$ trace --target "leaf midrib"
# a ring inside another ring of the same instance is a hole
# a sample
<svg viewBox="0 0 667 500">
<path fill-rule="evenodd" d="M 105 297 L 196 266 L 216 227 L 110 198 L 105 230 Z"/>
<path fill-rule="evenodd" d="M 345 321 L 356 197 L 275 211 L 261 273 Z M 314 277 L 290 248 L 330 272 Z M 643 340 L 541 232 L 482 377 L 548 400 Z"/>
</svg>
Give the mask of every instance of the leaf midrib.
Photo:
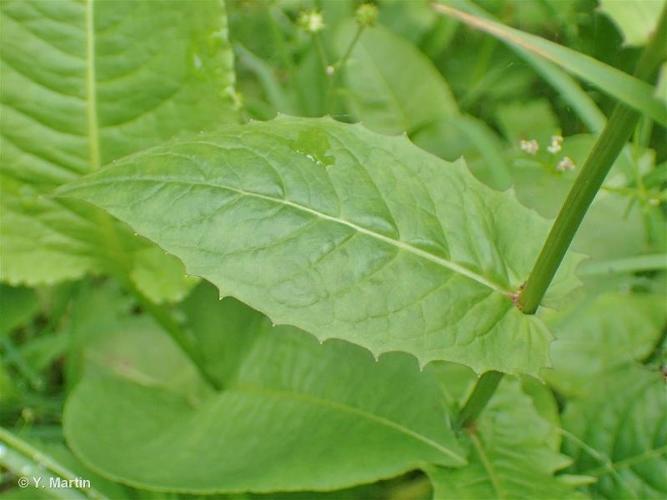
<svg viewBox="0 0 667 500">
<path fill-rule="evenodd" d="M 94 15 L 94 0 L 87 0 L 85 10 L 86 57 L 86 104 L 87 128 L 89 143 L 89 159 L 92 170 L 98 170 L 101 164 L 99 138 L 99 128 L 97 110 L 96 69 L 95 62 L 95 38 Z"/>
<path fill-rule="evenodd" d="M 487 473 L 493 489 L 499 499 L 505 499 L 507 498 L 501 486 L 499 478 L 493 465 L 486 454 L 483 446 L 478 437 L 474 434 L 470 434 L 471 441 L 480 459 L 482 466 Z"/>
<path fill-rule="evenodd" d="M 461 456 L 430 438 L 419 433 L 401 424 L 384 417 L 380 416 L 350 405 L 336 401 L 316 397 L 309 394 L 266 388 L 243 384 L 230 388 L 229 392 L 249 393 L 253 393 L 279 399 L 303 401 L 315 405 L 362 417 L 366 419 L 397 431 L 423 443 L 452 458 L 463 465 L 468 462 Z"/>
<path fill-rule="evenodd" d="M 72 187 L 61 190 L 60 194 L 65 195 L 83 187 L 114 185 L 124 182 L 134 183 L 138 182 L 161 183 L 191 186 L 198 186 L 226 190 L 243 196 L 261 199 L 274 203 L 284 205 L 328 221 L 349 227 L 358 232 L 434 263 L 451 271 L 468 278 L 508 297 L 512 292 L 485 277 L 466 268 L 456 263 L 438 256 L 409 244 L 403 241 L 394 239 L 358 225 L 342 218 L 328 215 L 308 207 L 285 199 L 248 191 L 226 185 L 200 181 L 192 181 L 166 177 L 138 176 L 115 176 L 109 179 L 88 180 Z M 154 156 L 162 155 L 169 156 L 176 156 L 172 153 L 153 153 Z"/>
</svg>

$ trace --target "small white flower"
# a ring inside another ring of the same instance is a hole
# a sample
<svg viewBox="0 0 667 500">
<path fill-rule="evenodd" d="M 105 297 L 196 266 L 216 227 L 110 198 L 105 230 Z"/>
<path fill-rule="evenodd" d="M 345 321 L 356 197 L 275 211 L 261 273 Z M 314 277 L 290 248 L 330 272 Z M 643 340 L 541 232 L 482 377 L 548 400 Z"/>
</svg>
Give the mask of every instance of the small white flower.
<svg viewBox="0 0 667 500">
<path fill-rule="evenodd" d="M 530 155 L 534 155 L 538 152 L 539 148 L 539 143 L 534 139 L 529 140 L 520 140 L 520 149 Z"/>
<path fill-rule="evenodd" d="M 549 147 L 547 149 L 551 154 L 555 154 L 561 151 L 562 147 L 563 139 L 563 137 L 559 135 L 555 135 L 551 137 L 551 143 Z"/>
<path fill-rule="evenodd" d="M 298 23 L 301 28 L 305 31 L 309 33 L 316 33 L 322 31 L 325 27 L 325 26 L 322 14 L 317 11 L 314 10 L 310 11 L 305 11 L 300 14 L 298 19 Z"/>
<path fill-rule="evenodd" d="M 567 156 L 565 156 L 558 164 L 556 167 L 556 170 L 561 171 L 569 171 L 573 170 L 577 167 L 576 166 L 572 159 Z"/>
<path fill-rule="evenodd" d="M 327 65 L 325 71 L 328 77 L 329 76 L 333 76 L 336 70 L 334 66 L 332 65 Z"/>
</svg>

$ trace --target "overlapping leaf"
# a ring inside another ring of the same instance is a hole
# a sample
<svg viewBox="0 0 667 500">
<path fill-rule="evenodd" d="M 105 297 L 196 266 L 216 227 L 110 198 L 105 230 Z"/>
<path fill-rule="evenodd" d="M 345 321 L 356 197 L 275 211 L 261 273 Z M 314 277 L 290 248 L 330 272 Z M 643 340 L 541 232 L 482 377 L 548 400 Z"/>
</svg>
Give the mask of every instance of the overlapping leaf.
<svg viewBox="0 0 667 500">
<path fill-rule="evenodd" d="M 572 434 L 566 441 L 566 452 L 575 459 L 574 470 L 579 473 L 597 477 L 598 481 L 589 488 L 596 497 L 605 498 L 662 499 L 667 495 L 667 412 L 667 398 L 665 394 L 664 377 L 659 371 L 637 366 L 630 366 L 593 381 L 587 398 L 570 402 L 563 417 L 563 426 Z"/>
<path fill-rule="evenodd" d="M 480 370 L 535 373 L 546 364 L 549 335 L 538 318 L 522 315 L 510 298 L 526 277 L 546 233 L 548 223 L 519 205 L 511 194 L 495 192 L 476 181 L 461 162 L 450 164 L 413 147 L 406 139 L 381 136 L 359 127 L 322 119 L 282 118 L 274 121 L 234 127 L 149 150 L 67 187 L 61 193 L 96 203 L 184 261 L 189 272 L 214 282 L 224 295 L 230 294 L 267 313 L 275 323 L 292 324 L 323 339 L 340 338 L 362 345 L 376 354 L 397 350 L 413 353 L 422 364 L 435 359 L 456 361 Z M 553 289 L 556 293 L 572 287 L 571 260 Z"/>
<path fill-rule="evenodd" d="M 516 380 L 505 380 L 473 429 L 469 431 L 468 438 L 471 450 L 468 465 L 459 469 L 432 467 L 428 472 L 434 487 L 434 500 L 495 498 L 502 499 L 573 498 L 577 495 L 571 486 L 554 476 L 555 472 L 568 464 L 568 459 L 551 448 L 550 444 L 553 426 L 538 414 L 530 398 L 522 392 Z"/>
<path fill-rule="evenodd" d="M 612 96 L 639 111 L 648 115 L 661 124 L 667 125 L 667 105 L 653 95 L 653 89 L 650 85 L 591 57 L 545 39 L 504 25 L 495 21 L 476 16 L 448 5 L 436 4 L 437 11 L 466 23 L 472 27 L 483 31 L 515 47 L 525 50 L 554 63 L 571 73 L 592 83 Z M 459 6 L 457 0 L 451 0 L 447 2 Z M 465 2 L 461 6 L 465 8 Z"/>
<path fill-rule="evenodd" d="M 226 351 L 226 357 L 208 357 L 225 388 L 219 393 L 205 392 L 191 377 L 189 383 L 180 375 L 193 370 L 165 335 L 149 324 L 133 319 L 114 335 L 103 335 L 96 347 L 88 348 L 89 369 L 67 403 L 64 425 L 68 443 L 86 464 L 114 479 L 140 487 L 190 492 L 334 489 L 393 476 L 429 463 L 457 467 L 466 462 L 448 422 L 449 418 L 434 377 L 420 371 L 412 357 L 394 352 L 376 362 L 365 350 L 337 340 L 320 345 L 311 337 L 287 327 L 273 327 L 266 318 L 231 298 L 218 302 L 215 289 L 200 290 L 185 305 L 186 319 L 196 337 L 203 341 L 202 348 Z M 199 315 L 203 303 L 207 305 L 205 318 Z"/>
<path fill-rule="evenodd" d="M 471 116 L 461 114 L 445 79 L 427 57 L 404 39 L 383 28 L 378 27 L 363 32 L 344 69 L 346 86 L 343 94 L 355 117 L 372 130 L 393 134 L 408 133 L 420 147 L 451 161 L 463 156 L 476 174 L 479 169 L 492 181 L 493 188 L 506 189 L 510 186 L 508 168 L 504 161 L 500 146 L 492 131 L 481 121 Z M 350 25 L 342 28 L 338 34 L 339 51 L 343 53 L 354 35 Z"/>
<path fill-rule="evenodd" d="M 364 32 L 355 46 L 345 70 L 346 91 L 347 101 L 358 118 L 371 129 L 388 133 L 410 133 L 440 118 L 458 114 L 457 105 L 448 86 L 433 64 L 411 44 L 385 28 L 377 27 Z M 338 34 L 339 53 L 343 54 L 354 35 L 353 26 L 345 26 Z"/>
<path fill-rule="evenodd" d="M 596 297 L 589 297 L 567 310 L 549 317 L 548 324 L 557 337 L 551 348 L 554 369 L 545 370 L 544 377 L 565 395 L 585 397 L 596 387 L 592 382 L 632 362 L 641 360 L 652 351 L 667 323 L 667 312 L 662 295 L 653 294 L 607 293 Z"/>
<path fill-rule="evenodd" d="M 164 258 L 163 266 L 174 278 L 163 295 L 147 288 L 143 276 L 152 270 L 144 266 L 141 254 L 149 246 L 110 224 L 102 212 L 81 205 L 43 196 L 57 186 L 127 154 L 155 144 L 186 130 L 197 131 L 230 118 L 233 77 L 231 53 L 226 37 L 224 4 L 213 0 L 195 2 L 177 1 L 6 1 L 1 4 L 2 64 L 0 101 L 2 108 L 0 173 L 2 177 L 2 218 L 0 225 L 2 244 L 0 278 L 11 283 L 44 284 L 116 267 L 135 273 L 137 287 L 157 299 L 178 298 L 187 287 L 182 282 L 182 266 L 174 258 Z"/>
<path fill-rule="evenodd" d="M 599 10 L 609 16 L 614 23 L 618 26 L 623 36 L 625 44 L 630 45 L 642 45 L 646 43 L 650 35 L 655 29 L 662 9 L 665 4 L 665 0 L 626 0 L 622 1 L 614 0 L 601 0 Z"/>
</svg>

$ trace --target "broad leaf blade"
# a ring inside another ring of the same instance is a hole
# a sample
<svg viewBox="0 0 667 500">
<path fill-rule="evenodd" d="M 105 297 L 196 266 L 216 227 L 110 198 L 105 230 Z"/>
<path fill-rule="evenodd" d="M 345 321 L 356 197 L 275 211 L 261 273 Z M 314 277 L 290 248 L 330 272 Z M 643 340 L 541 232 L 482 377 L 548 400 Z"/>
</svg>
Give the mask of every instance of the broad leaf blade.
<svg viewBox="0 0 667 500">
<path fill-rule="evenodd" d="M 450 161 L 464 155 L 470 166 L 472 157 L 481 156 L 479 175 L 491 178 L 494 187 L 500 190 L 507 189 L 510 185 L 509 173 L 493 132 L 480 121 L 471 116 L 461 115 L 448 84 L 431 61 L 407 41 L 384 28 L 378 27 L 363 32 L 343 71 L 346 84 L 344 91 L 346 99 L 356 118 L 372 130 L 391 134 L 408 133 L 420 146 Z M 340 30 L 337 38 L 340 52 L 344 51 L 353 35 L 352 26 Z"/>
<path fill-rule="evenodd" d="M 528 51 L 554 63 L 577 76 L 588 81 L 622 102 L 649 116 L 659 123 L 667 126 L 667 105 L 656 97 L 652 87 L 648 84 L 586 55 L 534 35 L 529 34 L 494 21 L 482 18 L 454 8 L 449 5 L 436 4 L 434 8 L 439 12 L 457 19 L 476 29 L 483 31 L 511 45 Z"/>
<path fill-rule="evenodd" d="M 643 45 L 647 43 L 650 35 L 655 29 L 663 7 L 665 4 L 665 0 L 626 0 L 622 1 L 614 0 L 600 0 L 599 10 L 611 18 L 612 21 L 617 25 L 623 36 L 625 45 Z"/>
<path fill-rule="evenodd" d="M 196 336 L 209 335 L 200 328 L 216 330 L 218 349 L 229 351 L 216 372 L 224 372 L 225 387 L 221 392 L 202 394 L 197 387 L 173 386 L 163 378 L 164 366 L 158 360 L 163 354 L 171 360 L 169 370 L 175 374 L 190 367 L 165 334 L 142 322 L 142 328 L 124 329 L 101 338 L 102 346 L 90 348 L 86 357 L 92 361 L 86 374 L 67 402 L 64 425 L 68 443 L 83 462 L 116 480 L 144 488 L 195 493 L 334 489 L 390 477 L 430 463 L 456 467 L 465 463 L 462 451 L 448 423 L 449 418 L 434 377 L 420 371 L 412 358 L 395 352 L 376 361 L 362 349 L 336 340 L 323 345 L 290 327 L 273 327 L 266 318 L 231 298 L 219 302 L 214 289 L 198 294 L 197 304 L 207 304 L 207 318 L 200 318 L 198 307 L 186 306 L 187 321 Z M 228 321 L 229 316 L 244 317 L 250 321 Z M 150 344 L 151 356 L 139 355 Z M 236 348 L 243 338 L 244 348 Z"/>
<path fill-rule="evenodd" d="M 497 193 L 476 181 L 462 163 L 449 164 L 414 147 L 407 139 L 381 136 L 362 128 L 325 119 L 283 118 L 275 121 L 241 126 L 152 149 L 69 186 L 60 192 L 96 203 L 184 261 L 189 273 L 211 280 L 225 295 L 230 294 L 268 314 L 275 323 L 296 325 L 321 339 L 340 338 L 362 345 L 377 354 L 398 349 L 414 354 L 422 365 L 436 358 L 464 363 L 479 371 L 491 369 L 533 373 L 546 364 L 549 335 L 538 318 L 521 314 L 509 297 L 525 279 L 548 229 L 547 222 L 520 206 L 509 193 Z M 570 289 L 569 263 L 555 290 Z"/>
<path fill-rule="evenodd" d="M 344 69 L 346 85 L 345 93 L 349 104 L 359 120 L 371 129 L 387 133 L 410 133 L 440 118 L 458 115 L 458 108 L 451 92 L 443 77 L 431 62 L 411 44 L 385 28 L 378 27 L 363 31 Z M 337 35 L 339 51 L 342 55 L 354 36 L 355 27 L 347 25 Z"/>
<path fill-rule="evenodd" d="M 667 495 L 667 412 L 667 397 L 665 397 L 664 376 L 656 370 L 651 372 L 646 367 L 631 366 L 600 378 L 592 383 L 589 397 L 569 403 L 563 418 L 563 426 L 571 434 L 566 434 L 566 452 L 575 459 L 574 470 L 579 473 L 597 477 L 598 481 L 589 488 L 594 497 L 614 499 L 619 498 L 662 499 Z"/>
<path fill-rule="evenodd" d="M 520 386 L 516 380 L 505 380 L 473 430 L 469 431 L 468 439 L 471 448 L 469 465 L 458 469 L 449 469 L 433 466 L 428 472 L 434 487 L 434 498 L 438 500 L 497 498 L 501 499 L 574 498 L 574 489 L 553 476 L 555 472 L 567 465 L 567 459 L 552 449 L 549 443 L 553 432 L 552 425 L 539 415 L 529 397 L 521 391 Z"/>
<path fill-rule="evenodd" d="M 49 1 L 3 1 L 0 10 L 2 27 L 0 104 L 2 108 L 0 169 L 2 197 L 0 278 L 4 281 L 36 285 L 78 278 L 87 273 L 107 270 L 110 260 L 130 273 L 153 274 L 136 252 L 149 247 L 107 223 L 103 213 L 77 203 L 66 203 L 43 196 L 56 187 L 127 154 L 161 142 L 184 131 L 197 131 L 233 118 L 232 102 L 233 76 L 231 49 L 226 39 L 225 7 L 219 1 L 84 1 L 57 0 Z M 163 262 L 177 278 L 170 281 L 166 295 L 152 294 L 159 300 L 182 294 L 182 265 L 169 256 Z"/>
<path fill-rule="evenodd" d="M 544 377 L 564 395 L 587 397 L 593 387 L 591 381 L 608 374 L 631 362 L 641 360 L 652 351 L 667 323 L 667 313 L 664 297 L 656 294 L 607 293 L 596 297 L 589 297 L 569 309 L 548 318 L 547 322 L 556 336 L 556 340 L 551 347 L 553 369 L 545 370 Z"/>
</svg>

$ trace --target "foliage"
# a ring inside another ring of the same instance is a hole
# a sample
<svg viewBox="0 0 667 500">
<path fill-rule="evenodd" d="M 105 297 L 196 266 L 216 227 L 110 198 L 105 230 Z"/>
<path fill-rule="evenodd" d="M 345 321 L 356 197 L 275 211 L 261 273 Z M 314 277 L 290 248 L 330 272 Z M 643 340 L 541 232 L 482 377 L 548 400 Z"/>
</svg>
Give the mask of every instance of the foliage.
<svg viewBox="0 0 667 500">
<path fill-rule="evenodd" d="M 365 3 L 353 0 L 6 0 L 0 3 L 0 137 L 0 498 L 88 498 L 139 499 L 210 497 L 225 499 L 441 499 L 664 498 L 667 494 L 667 310 L 665 306 L 667 258 L 667 63 L 660 22 L 664 1 L 379 0 Z M 525 314 L 518 306 L 557 214 L 569 213 L 581 226 L 535 314 Z M 592 151 L 609 172 L 589 209 L 573 211 L 566 201 L 571 189 L 587 189 L 578 176 Z M 619 125 L 615 104 L 630 117 L 642 114 L 629 140 L 598 141 Z M 654 62 L 655 74 L 630 76 L 640 58 Z"/>
</svg>

